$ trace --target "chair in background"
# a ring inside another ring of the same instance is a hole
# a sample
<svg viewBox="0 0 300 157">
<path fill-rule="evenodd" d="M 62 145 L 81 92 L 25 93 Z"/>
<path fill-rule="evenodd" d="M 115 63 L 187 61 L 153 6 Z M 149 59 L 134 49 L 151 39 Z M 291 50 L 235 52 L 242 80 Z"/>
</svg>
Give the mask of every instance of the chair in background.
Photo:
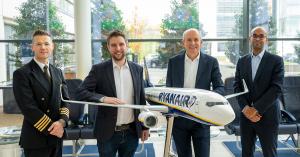
<svg viewBox="0 0 300 157">
<path fill-rule="evenodd" d="M 79 139 L 80 139 L 81 127 L 83 124 L 83 119 L 82 119 L 84 112 L 84 104 L 70 104 L 69 109 L 69 119 L 68 126 L 69 127 L 65 128 L 65 133 L 63 139 L 66 140 L 72 140 L 72 156 L 76 156 L 77 152 L 77 148 Z M 66 82 L 68 88 L 69 96 L 71 100 L 75 100 L 76 98 L 76 91 L 79 85 L 81 84 L 82 80 L 78 79 L 67 79 Z"/>
<path fill-rule="evenodd" d="M 73 156 L 96 156 L 99 154 L 97 153 L 82 153 L 83 150 L 86 146 L 85 142 L 77 142 L 81 140 L 96 139 L 93 132 L 94 124 L 96 119 L 97 107 L 97 106 L 92 105 L 88 105 L 88 112 L 86 113 L 83 112 L 82 121 L 81 119 L 79 130 L 80 128 L 80 134 L 78 139 L 75 144 L 75 148 L 73 144 Z M 62 156 L 69 156 L 69 154 L 65 155 Z"/>
<path fill-rule="evenodd" d="M 85 123 L 83 127 L 81 129 L 81 135 L 80 135 L 82 139 L 95 139 L 94 133 L 93 132 L 93 128 L 96 120 L 97 110 L 98 109 L 97 106 L 91 105 L 89 105 L 88 108 L 88 113 L 85 117 Z"/>
<path fill-rule="evenodd" d="M 290 119 L 287 119 L 295 125 L 297 125 L 297 130 L 298 134 L 296 134 L 297 136 L 297 138 L 294 137 L 293 134 L 290 134 L 290 136 L 293 142 L 294 146 L 298 148 L 298 152 L 300 149 L 300 76 L 288 76 L 284 78 L 283 90 L 282 101 L 283 99 L 284 110 L 283 110 L 285 114 L 290 114 L 294 116 Z"/>
<path fill-rule="evenodd" d="M 236 98 L 230 98 L 228 100 L 234 111 L 236 117 L 235 118 L 232 122 L 227 125 L 224 126 L 225 130 L 229 135 L 234 134 L 236 135 L 234 136 L 240 136 L 240 128 L 239 124 L 240 118 L 240 107 L 238 103 Z M 230 77 L 225 79 L 224 90 L 225 88 L 225 95 L 229 95 L 234 93 L 233 82 L 234 84 L 234 77 Z"/>
</svg>

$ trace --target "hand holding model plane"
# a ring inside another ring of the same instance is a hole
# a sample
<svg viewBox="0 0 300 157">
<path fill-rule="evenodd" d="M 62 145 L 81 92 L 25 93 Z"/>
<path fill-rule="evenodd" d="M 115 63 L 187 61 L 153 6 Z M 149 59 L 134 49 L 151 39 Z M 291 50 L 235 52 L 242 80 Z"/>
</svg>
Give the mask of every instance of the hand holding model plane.
<svg viewBox="0 0 300 157">
<path fill-rule="evenodd" d="M 114 97 L 105 97 L 107 96 L 103 97 L 101 102 L 109 104 L 117 104 L 115 105 L 120 104 L 124 104 L 126 103 L 122 100 L 118 98 Z"/>
</svg>

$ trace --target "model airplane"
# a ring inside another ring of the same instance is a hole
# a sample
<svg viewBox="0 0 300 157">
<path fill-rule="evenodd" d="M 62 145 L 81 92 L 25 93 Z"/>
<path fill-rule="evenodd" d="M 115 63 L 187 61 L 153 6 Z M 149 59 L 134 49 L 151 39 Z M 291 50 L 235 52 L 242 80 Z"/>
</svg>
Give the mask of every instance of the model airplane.
<svg viewBox="0 0 300 157">
<path fill-rule="evenodd" d="M 81 104 L 87 104 L 100 106 L 117 107 L 139 109 L 142 111 L 139 116 L 139 120 L 147 127 L 151 128 L 156 126 L 158 119 L 151 111 L 158 111 L 165 115 L 172 116 L 179 116 L 196 121 L 197 122 L 209 125 L 222 126 L 227 124 L 233 121 L 235 117 L 234 112 L 227 99 L 243 94 L 248 92 L 248 88 L 243 80 L 244 87 L 244 91 L 240 93 L 230 94 L 232 95 L 223 96 L 217 93 L 211 91 L 200 89 L 179 88 L 159 87 L 151 87 L 145 88 L 145 96 L 147 101 L 150 105 L 118 104 L 120 105 L 92 102 L 69 100 L 65 100 L 62 96 L 62 101 L 70 103 Z"/>
<path fill-rule="evenodd" d="M 233 121 L 235 117 L 234 111 L 233 110 L 227 99 L 241 95 L 247 93 L 248 89 L 244 80 L 243 81 L 244 91 L 239 93 L 223 96 L 217 93 L 211 91 L 200 89 L 177 88 L 159 87 L 151 87 L 145 88 L 145 96 L 148 103 L 153 104 L 151 105 L 118 104 L 120 105 L 102 103 L 81 101 L 70 100 L 66 100 L 61 96 L 62 101 L 70 103 L 81 104 L 87 104 L 101 106 L 130 108 L 135 109 L 139 109 L 142 111 L 138 118 L 146 127 L 151 128 L 155 127 L 158 122 L 158 118 L 152 111 L 158 111 L 167 117 L 167 129 L 165 146 L 164 151 L 164 157 L 168 157 L 169 155 L 171 135 L 173 125 L 173 121 L 175 116 L 180 116 L 203 124 L 221 126 L 225 125 Z M 61 90 L 63 88 L 61 84 Z"/>
<path fill-rule="evenodd" d="M 149 104 L 147 105 L 121 104 L 117 105 L 113 104 L 68 100 L 66 100 L 61 96 L 62 101 L 70 103 L 81 104 L 87 104 L 100 106 L 115 107 L 138 109 L 142 111 L 139 115 L 138 120 L 142 122 L 145 127 L 151 128 L 155 127 L 158 122 L 158 117 L 151 111 L 158 111 L 162 113 L 167 119 L 167 126 L 164 150 L 164 157 L 168 157 L 170 152 L 171 134 L 173 125 L 174 117 L 179 116 L 201 123 L 209 125 L 222 126 L 227 124 L 231 122 L 235 119 L 235 114 L 232 108 L 227 99 L 241 95 L 247 93 L 248 89 L 244 80 L 243 81 L 244 91 L 239 93 L 223 96 L 217 93 L 211 91 L 200 89 L 177 88 L 161 87 L 151 87 L 145 88 L 145 98 Z M 150 81 L 146 60 L 144 58 L 145 72 L 145 79 L 147 84 L 151 84 Z M 139 152 L 143 152 L 143 146 L 142 148 Z M 61 87 L 62 90 L 62 84 Z"/>
</svg>

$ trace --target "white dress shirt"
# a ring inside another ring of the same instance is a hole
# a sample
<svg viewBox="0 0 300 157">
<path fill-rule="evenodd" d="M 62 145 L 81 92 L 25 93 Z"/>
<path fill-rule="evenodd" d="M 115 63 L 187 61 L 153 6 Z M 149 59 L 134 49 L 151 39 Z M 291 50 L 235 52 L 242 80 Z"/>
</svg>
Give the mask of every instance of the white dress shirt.
<svg viewBox="0 0 300 157">
<path fill-rule="evenodd" d="M 47 71 L 50 77 L 51 77 L 50 71 L 49 68 L 49 62 L 46 64 L 39 62 L 35 57 L 33 58 L 36 63 L 37 63 L 40 68 L 41 68 L 42 72 L 44 72 L 44 66 L 47 65 L 48 67 Z"/>
<path fill-rule="evenodd" d="M 117 99 L 118 98 L 124 101 L 125 101 L 126 104 L 133 104 L 134 102 L 134 92 L 132 78 L 130 70 L 128 64 L 127 60 L 125 63 L 125 64 L 120 67 L 121 66 L 117 65 L 113 60 L 113 67 L 114 77 L 117 95 Z M 134 121 L 134 114 L 133 109 L 125 108 L 118 108 L 117 120 L 116 125 L 119 126 L 123 124 L 128 124 Z"/>
<path fill-rule="evenodd" d="M 197 72 L 199 63 L 200 56 L 200 52 L 197 57 L 192 61 L 187 55 L 186 53 L 185 55 L 184 72 L 184 88 L 195 88 Z"/>
<path fill-rule="evenodd" d="M 256 73 L 262 58 L 264 54 L 265 50 L 261 51 L 256 57 L 252 52 L 251 56 L 251 60 L 252 74 L 252 80 L 254 80 Z"/>
</svg>

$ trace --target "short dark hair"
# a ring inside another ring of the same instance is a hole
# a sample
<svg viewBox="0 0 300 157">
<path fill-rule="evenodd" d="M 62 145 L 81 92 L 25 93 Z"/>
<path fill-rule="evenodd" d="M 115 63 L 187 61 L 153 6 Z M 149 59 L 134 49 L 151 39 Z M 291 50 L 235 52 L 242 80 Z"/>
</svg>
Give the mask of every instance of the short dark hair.
<svg viewBox="0 0 300 157">
<path fill-rule="evenodd" d="M 37 30 L 33 33 L 32 38 L 34 38 L 36 36 L 43 36 L 43 35 L 51 37 L 51 34 L 46 31 L 42 30 Z"/>
<path fill-rule="evenodd" d="M 109 45 L 110 40 L 112 37 L 116 37 L 120 36 L 124 38 L 125 42 L 128 43 L 128 41 L 125 34 L 121 31 L 117 30 L 114 30 L 110 32 L 107 38 L 107 45 Z"/>
</svg>

